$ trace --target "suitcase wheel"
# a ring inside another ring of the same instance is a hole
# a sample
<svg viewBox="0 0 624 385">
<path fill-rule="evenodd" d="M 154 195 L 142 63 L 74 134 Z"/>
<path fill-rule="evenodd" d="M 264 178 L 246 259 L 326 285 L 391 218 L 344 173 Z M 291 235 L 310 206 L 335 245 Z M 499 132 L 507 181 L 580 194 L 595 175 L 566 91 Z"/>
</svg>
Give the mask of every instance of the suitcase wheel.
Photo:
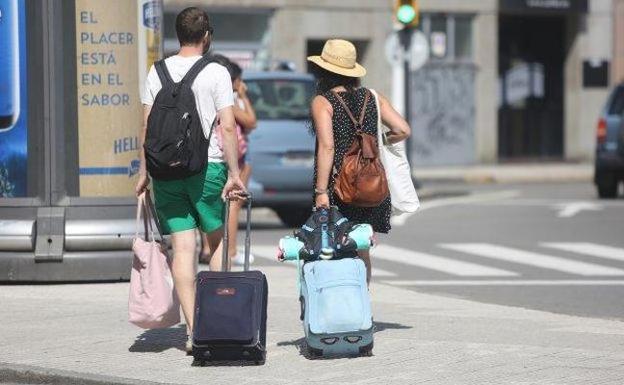
<svg viewBox="0 0 624 385">
<path fill-rule="evenodd" d="M 306 345 L 306 351 L 309 359 L 317 359 L 322 357 L 323 356 L 323 352 L 321 349 L 317 349 L 312 347 L 308 345 Z"/>
<path fill-rule="evenodd" d="M 196 367 L 202 367 L 206 366 L 207 362 L 206 360 L 199 359 L 195 358 L 192 363 L 191 366 Z"/>
<path fill-rule="evenodd" d="M 360 347 L 359 351 L 359 355 L 362 357 L 372 357 L 373 355 L 373 344 L 372 342 L 366 346 Z"/>
</svg>

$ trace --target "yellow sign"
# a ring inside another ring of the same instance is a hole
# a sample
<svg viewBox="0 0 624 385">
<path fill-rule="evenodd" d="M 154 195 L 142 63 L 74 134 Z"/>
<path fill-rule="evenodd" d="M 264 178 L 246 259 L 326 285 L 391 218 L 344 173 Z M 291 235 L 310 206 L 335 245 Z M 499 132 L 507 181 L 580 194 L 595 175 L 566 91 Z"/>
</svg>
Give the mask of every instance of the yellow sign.
<svg viewBox="0 0 624 385">
<path fill-rule="evenodd" d="M 143 59 L 144 66 L 139 67 L 139 59 L 142 54 L 139 39 L 139 20 L 143 14 L 143 1 L 113 0 L 76 0 L 76 28 L 77 62 L 80 195 L 89 197 L 102 196 L 132 196 L 139 166 L 137 133 L 142 123 L 142 109 L 139 92 L 140 88 L 139 73 L 155 58 Z M 155 2 L 160 7 L 161 3 Z"/>
</svg>

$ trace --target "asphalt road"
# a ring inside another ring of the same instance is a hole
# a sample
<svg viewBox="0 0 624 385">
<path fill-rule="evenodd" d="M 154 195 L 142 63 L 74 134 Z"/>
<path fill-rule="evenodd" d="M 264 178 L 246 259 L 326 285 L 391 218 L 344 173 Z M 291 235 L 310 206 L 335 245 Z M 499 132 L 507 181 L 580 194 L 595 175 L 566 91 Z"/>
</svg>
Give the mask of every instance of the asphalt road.
<svg viewBox="0 0 624 385">
<path fill-rule="evenodd" d="M 396 220 L 391 235 L 380 237 L 380 244 L 373 252 L 374 279 L 413 290 L 492 303 L 573 315 L 624 320 L 624 199 L 599 201 L 591 184 L 560 184 L 444 186 L 442 188 L 469 190 L 466 196 L 437 199 L 423 202 L 422 209 L 411 217 Z M 261 211 L 254 216 L 253 253 L 257 256 L 255 266 L 273 265 L 277 240 L 290 231 L 280 226 L 278 218 Z"/>
</svg>

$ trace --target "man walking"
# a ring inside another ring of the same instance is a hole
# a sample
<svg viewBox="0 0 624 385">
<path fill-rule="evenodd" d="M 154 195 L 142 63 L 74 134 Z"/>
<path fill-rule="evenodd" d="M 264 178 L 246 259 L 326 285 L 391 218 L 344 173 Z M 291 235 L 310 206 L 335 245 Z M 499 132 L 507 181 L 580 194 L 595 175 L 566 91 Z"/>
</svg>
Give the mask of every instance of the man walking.
<svg viewBox="0 0 624 385">
<path fill-rule="evenodd" d="M 224 200 L 246 190 L 239 175 L 232 87 L 230 76 L 226 68 L 216 63 L 209 63 L 196 77 L 191 88 L 195 98 L 197 110 L 205 136 L 211 138 L 208 148 L 208 164 L 202 172 L 183 179 L 167 180 L 154 180 L 154 190 L 156 210 L 164 231 L 171 234 L 174 257 L 172 268 L 175 286 L 187 324 L 189 335 L 193 327 L 193 311 L 195 299 L 196 253 L 195 229 L 199 228 L 207 240 L 210 251 L 210 268 L 214 271 L 220 270 L 220 259 L 212 257 L 221 253 L 224 218 Z M 212 31 L 207 13 L 195 7 L 181 11 L 176 18 L 176 31 L 180 44 L 179 53 L 164 60 L 172 82 L 179 82 L 208 49 L 211 43 Z M 142 97 L 144 108 L 144 121 L 140 136 L 140 156 L 141 164 L 139 180 L 136 187 L 137 196 L 145 190 L 149 183 L 143 146 L 146 137 L 148 117 L 155 99 L 163 85 L 153 65 L 147 76 Z M 217 118 L 220 123 L 223 139 L 223 152 L 218 145 L 216 138 L 210 132 Z M 190 351 L 190 338 L 186 347 Z"/>
</svg>

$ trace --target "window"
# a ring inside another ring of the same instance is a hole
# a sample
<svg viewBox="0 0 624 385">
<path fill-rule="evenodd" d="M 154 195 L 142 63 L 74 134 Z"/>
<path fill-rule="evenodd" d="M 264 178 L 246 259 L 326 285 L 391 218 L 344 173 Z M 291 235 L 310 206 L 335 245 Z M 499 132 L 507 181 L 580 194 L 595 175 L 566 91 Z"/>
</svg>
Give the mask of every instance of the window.
<svg viewBox="0 0 624 385">
<path fill-rule="evenodd" d="M 248 94 L 256 112 L 257 118 L 261 120 L 302 120 L 309 119 L 310 114 L 309 109 L 309 105 L 314 93 L 314 83 L 311 81 L 283 79 L 261 79 L 257 80 L 245 80 L 248 87 Z"/>
<path fill-rule="evenodd" d="M 455 25 L 454 43 L 455 51 L 455 58 L 461 60 L 471 60 L 472 56 L 472 18 L 464 16 L 454 17 Z"/>
<path fill-rule="evenodd" d="M 619 86 L 614 92 L 611 104 L 609 108 L 609 115 L 622 115 L 624 112 L 624 86 Z"/>
<path fill-rule="evenodd" d="M 430 56 L 433 61 L 461 61 L 468 62 L 472 61 L 472 16 L 466 15 L 430 14 L 423 14 L 422 19 L 422 29 L 428 39 L 430 47 Z"/>
</svg>

